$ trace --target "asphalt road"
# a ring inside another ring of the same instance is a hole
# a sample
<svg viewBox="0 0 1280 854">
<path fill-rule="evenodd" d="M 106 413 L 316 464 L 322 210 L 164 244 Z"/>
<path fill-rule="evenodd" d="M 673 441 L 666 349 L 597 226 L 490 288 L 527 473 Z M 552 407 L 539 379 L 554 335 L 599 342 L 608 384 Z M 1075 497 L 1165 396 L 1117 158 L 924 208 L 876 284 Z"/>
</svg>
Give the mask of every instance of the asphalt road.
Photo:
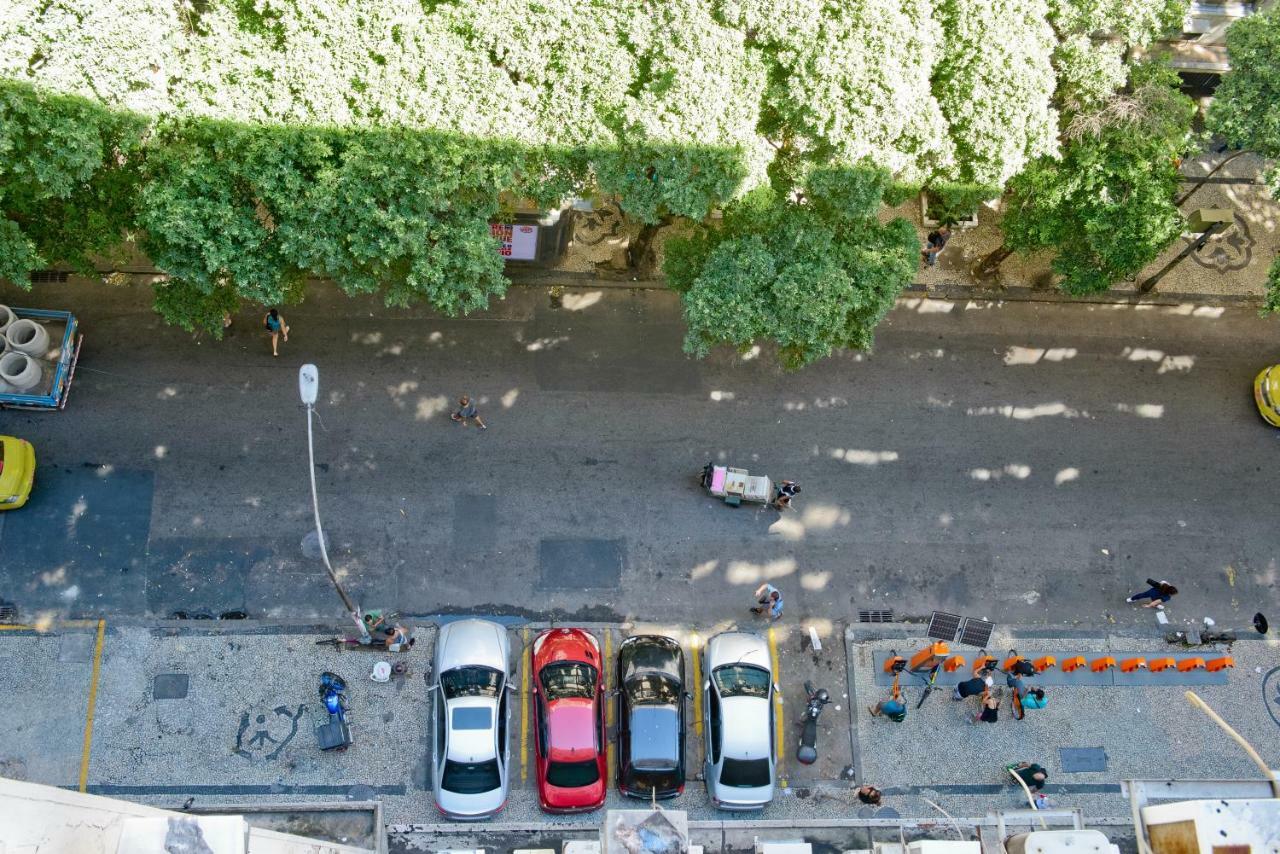
<svg viewBox="0 0 1280 854">
<path fill-rule="evenodd" d="M 31 295 L 0 291 L 10 305 L 71 308 L 80 315 L 87 340 L 69 406 L 63 413 L 0 413 L 0 430 L 35 441 L 40 463 L 32 502 L 0 521 L 0 594 L 24 610 L 137 616 L 244 608 L 254 617 L 339 619 L 340 604 L 300 542 L 310 526 L 304 414 L 297 401 L 297 367 L 312 360 L 321 371 L 318 486 L 334 562 L 358 600 L 417 614 L 476 612 L 608 620 L 629 618 L 714 623 L 740 617 L 754 586 L 767 578 L 785 591 L 787 619 L 854 619 L 860 607 L 921 616 L 936 608 L 1008 622 L 1097 625 L 1151 618 L 1122 603 L 1149 575 L 1170 579 L 1183 590 L 1169 610 L 1177 622 L 1211 614 L 1222 626 L 1277 603 L 1276 473 L 1280 433 L 1260 422 L 1249 386 L 1258 368 L 1280 360 L 1276 326 L 1247 308 L 1153 307 L 905 300 L 880 329 L 874 354 L 844 354 L 797 373 L 781 372 L 764 353 L 686 359 L 678 302 L 665 292 L 572 288 L 555 307 L 544 289 L 518 289 L 487 314 L 451 320 L 321 293 L 286 313 L 294 334 L 274 359 L 256 317 L 243 315 L 222 343 L 165 328 L 150 311 L 147 291 L 44 286 Z M 694 475 L 708 459 L 803 483 L 796 512 L 726 507 L 699 490 Z M 488 431 L 453 424 L 447 411 L 461 392 L 478 397 Z"/>
</svg>

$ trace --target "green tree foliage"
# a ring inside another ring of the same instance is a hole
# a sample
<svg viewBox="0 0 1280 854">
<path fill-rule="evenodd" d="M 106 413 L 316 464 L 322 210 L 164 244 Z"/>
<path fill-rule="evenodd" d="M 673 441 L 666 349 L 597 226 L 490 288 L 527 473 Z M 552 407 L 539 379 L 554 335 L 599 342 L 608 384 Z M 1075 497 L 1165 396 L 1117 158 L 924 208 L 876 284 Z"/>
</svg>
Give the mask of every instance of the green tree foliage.
<svg viewBox="0 0 1280 854">
<path fill-rule="evenodd" d="M 94 269 L 88 255 L 115 247 L 132 223 L 134 194 L 137 182 L 137 156 L 145 121 L 132 114 L 113 112 L 78 97 L 42 94 L 25 85 L 0 83 L 0 208 L 5 215 L 0 224 L 0 276 L 23 286 L 30 286 L 29 271 L 45 266 L 52 260 L 67 262 L 88 273 Z"/>
<path fill-rule="evenodd" d="M 869 348 L 873 331 L 918 267 L 919 244 L 912 226 L 901 218 L 882 225 L 876 218 L 889 177 L 883 169 L 856 168 L 814 169 L 800 193 L 779 193 L 769 187 L 758 188 L 728 208 L 719 227 L 702 226 L 694 236 L 669 242 L 664 269 L 673 288 L 681 292 L 688 328 L 684 349 L 700 357 L 723 343 L 744 349 L 762 341 L 776 341 L 782 363 L 793 369 L 829 355 L 836 348 Z"/>
<path fill-rule="evenodd" d="M 172 322 L 218 330 L 221 310 L 239 299 L 274 303 L 298 294 L 307 276 L 330 276 L 350 293 L 380 292 L 395 305 L 419 298 L 450 313 L 477 309 L 506 287 L 486 224 L 513 195 L 550 205 L 576 194 L 610 195 L 642 229 L 633 248 L 647 246 L 658 226 L 680 216 L 696 221 L 762 187 L 786 194 L 806 183 L 812 168 L 872 164 L 892 173 L 894 201 L 925 185 L 952 199 L 988 193 L 1056 148 L 1061 115 L 1104 106 L 1123 78 L 1123 51 L 1173 22 L 1186 0 L 866 0 L 836 5 L 797 0 L 511 0 L 502 4 L 419 0 L 12 0 L 0 6 L 0 78 L 82 96 L 113 110 L 81 120 L 49 100 L 22 98 L 0 140 L 19 147 L 18 161 L 67 158 L 72 190 L 24 177 L 0 194 L 0 273 L 21 275 L 32 266 L 65 259 L 84 264 L 116 235 L 133 233 L 171 279 L 157 291 L 157 308 Z M 785 221 L 831 224 L 811 203 L 779 200 L 774 206 Z M 45 131 L 60 142 L 41 154 L 30 142 Z M 1116 33 L 1117 43 L 1088 38 L 1097 31 Z M 33 222 L 36 205 L 56 222 Z"/>
<path fill-rule="evenodd" d="M 1274 161 L 1280 157 L 1280 9 L 1272 8 L 1236 22 L 1227 30 L 1227 44 L 1232 70 L 1223 77 L 1208 116 L 1208 129 L 1223 136 L 1234 146 L 1250 149 L 1273 161 L 1267 173 L 1269 189 L 1274 197 L 1280 198 L 1280 170 Z M 1267 296 L 1263 314 L 1280 311 L 1280 257 L 1271 264 L 1267 281 Z"/>
<path fill-rule="evenodd" d="M 944 55 L 932 75 L 933 89 L 955 145 L 955 162 L 943 176 L 959 183 L 983 186 L 1002 186 L 1033 158 L 1056 151 L 1057 119 L 1050 102 L 1056 84 L 1050 61 L 1054 43 L 1044 0 L 938 0 L 935 11 L 943 30 Z"/>
<path fill-rule="evenodd" d="M 1160 65 L 1146 65 L 1134 68 L 1133 93 L 1115 96 L 1096 112 L 1077 116 L 1067 130 L 1068 141 L 1060 158 L 1042 157 L 1011 182 L 1007 210 L 1003 223 L 1006 250 L 1031 251 L 1049 248 L 1057 250 L 1052 269 L 1062 277 L 1059 287 L 1070 294 L 1101 292 L 1150 263 L 1182 230 L 1182 218 L 1173 203 L 1177 188 L 1177 160 L 1187 151 L 1194 104 L 1179 92 L 1177 75 Z"/>
</svg>

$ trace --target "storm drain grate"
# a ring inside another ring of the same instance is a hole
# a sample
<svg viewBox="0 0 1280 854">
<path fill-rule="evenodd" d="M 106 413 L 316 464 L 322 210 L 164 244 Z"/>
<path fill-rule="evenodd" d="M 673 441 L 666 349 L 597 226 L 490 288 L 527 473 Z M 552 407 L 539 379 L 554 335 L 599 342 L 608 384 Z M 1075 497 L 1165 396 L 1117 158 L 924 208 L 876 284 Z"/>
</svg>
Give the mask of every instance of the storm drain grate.
<svg viewBox="0 0 1280 854">
<path fill-rule="evenodd" d="M 39 270 L 30 272 L 30 279 L 33 284 L 42 284 L 67 283 L 69 275 L 68 272 L 53 270 Z"/>
<path fill-rule="evenodd" d="M 881 610 L 871 609 L 860 609 L 858 612 L 858 621 L 861 623 L 889 623 L 893 622 L 893 611 L 890 609 Z"/>
</svg>

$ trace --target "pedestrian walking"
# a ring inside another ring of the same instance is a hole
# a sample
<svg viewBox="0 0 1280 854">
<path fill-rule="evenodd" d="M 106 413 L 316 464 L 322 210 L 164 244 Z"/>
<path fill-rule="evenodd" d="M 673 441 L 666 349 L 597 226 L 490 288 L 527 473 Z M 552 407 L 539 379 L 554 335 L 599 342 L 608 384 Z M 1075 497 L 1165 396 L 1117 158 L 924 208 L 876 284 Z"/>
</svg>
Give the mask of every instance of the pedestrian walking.
<svg viewBox="0 0 1280 854">
<path fill-rule="evenodd" d="M 952 700 L 957 701 L 961 701 L 971 696 L 976 696 L 982 694 L 992 685 L 990 677 L 975 677 L 958 683 L 953 692 Z"/>
<path fill-rule="evenodd" d="M 874 717 L 883 716 L 894 722 L 904 722 L 907 712 L 907 706 L 896 696 L 887 700 L 883 700 L 868 708 L 869 713 Z"/>
<path fill-rule="evenodd" d="M 487 426 L 479 415 L 476 405 L 472 399 L 467 395 L 462 395 L 458 401 L 458 409 L 450 416 L 453 421 L 461 423 L 465 426 L 469 420 L 474 420 L 481 430 L 487 430 Z"/>
<path fill-rule="evenodd" d="M 1000 703 L 1001 693 L 999 689 L 990 689 L 984 696 L 979 710 L 973 719 L 974 723 L 980 722 L 993 723 L 997 722 Z"/>
<path fill-rule="evenodd" d="M 945 247 L 951 236 L 951 230 L 949 225 L 943 224 L 936 230 L 929 233 L 926 239 L 926 246 L 922 251 L 922 255 L 926 264 L 931 267 L 935 266 L 937 257 Z"/>
<path fill-rule="evenodd" d="M 882 797 L 882 792 L 876 787 L 869 785 L 863 785 L 857 791 L 858 799 L 864 804 L 875 806 L 880 805 Z"/>
<path fill-rule="evenodd" d="M 782 616 L 784 604 L 782 596 L 779 590 L 771 584 L 766 583 L 759 586 L 754 594 L 758 604 L 750 609 L 753 614 L 762 615 L 767 611 L 771 619 L 776 621 Z"/>
<path fill-rule="evenodd" d="M 289 327 L 276 308 L 271 308 L 264 317 L 264 327 L 269 335 L 273 351 L 273 356 L 279 356 L 278 349 L 279 339 L 283 334 L 283 340 L 287 343 L 289 336 Z"/>
<path fill-rule="evenodd" d="M 1142 599 L 1150 599 L 1148 603 L 1142 606 L 1146 608 L 1163 608 L 1164 604 L 1170 601 L 1172 597 L 1178 593 L 1178 589 L 1167 581 L 1148 578 L 1147 582 L 1149 589 L 1133 595 L 1125 600 L 1129 603 L 1136 603 Z"/>
<path fill-rule="evenodd" d="M 1038 791 L 1042 789 L 1047 781 L 1047 770 L 1038 764 L 1029 762 L 1023 762 L 1007 765 L 1006 769 L 1011 772 L 1027 786 L 1031 791 Z"/>
<path fill-rule="evenodd" d="M 773 503 L 776 509 L 782 510 L 791 506 L 795 496 L 801 492 L 801 487 L 797 482 L 789 480 L 785 480 L 776 485 L 775 499 Z"/>
</svg>

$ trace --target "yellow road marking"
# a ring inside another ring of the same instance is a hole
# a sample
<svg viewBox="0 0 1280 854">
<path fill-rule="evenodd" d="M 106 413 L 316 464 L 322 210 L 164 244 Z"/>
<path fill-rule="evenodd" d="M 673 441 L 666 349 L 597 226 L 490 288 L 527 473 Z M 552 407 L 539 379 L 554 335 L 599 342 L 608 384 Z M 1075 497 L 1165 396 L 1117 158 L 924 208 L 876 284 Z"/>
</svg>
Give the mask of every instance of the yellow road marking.
<svg viewBox="0 0 1280 854">
<path fill-rule="evenodd" d="M 784 756 L 784 707 L 782 691 L 778 690 L 775 694 L 776 716 L 775 736 L 777 763 L 781 766 Z M 774 683 L 781 685 L 780 659 L 778 654 L 775 629 L 771 626 L 768 631 L 768 643 L 773 673 Z"/>
<path fill-rule="evenodd" d="M 606 628 L 602 630 L 604 635 L 604 653 L 603 670 L 605 697 L 605 710 L 606 732 L 614 726 L 615 710 L 614 704 L 608 694 L 613 683 L 612 672 L 613 659 L 612 652 L 612 631 Z M 615 767 L 616 757 L 611 742 L 606 738 L 605 748 L 606 752 L 608 780 L 615 780 Z"/>
<path fill-rule="evenodd" d="M 100 672 L 102 652 L 105 632 L 105 620 L 100 619 L 97 623 L 97 631 L 91 679 L 88 698 L 78 789 L 82 793 L 87 791 L 87 781 L 89 770 L 90 756 L 97 690 Z"/>
<path fill-rule="evenodd" d="M 700 649 L 700 636 L 695 632 L 690 634 L 689 641 L 693 671 L 693 689 L 691 693 L 693 697 L 694 727 L 697 737 L 701 740 L 702 736 L 702 697 L 703 685 L 701 672 Z"/>
<path fill-rule="evenodd" d="M 520 659 L 521 681 L 520 697 L 521 701 L 520 758 L 521 776 L 521 783 L 527 782 L 528 774 L 528 734 L 529 730 L 530 676 L 531 650 L 527 653 L 529 634 L 529 629 L 522 629 L 521 634 L 522 645 Z"/>
<path fill-rule="evenodd" d="M 16 631 L 29 630 L 44 633 L 51 633 L 60 628 L 72 628 L 96 626 L 98 621 L 92 620 L 67 620 L 45 626 L 41 626 L 25 624 L 0 624 L 0 631 Z"/>
</svg>

